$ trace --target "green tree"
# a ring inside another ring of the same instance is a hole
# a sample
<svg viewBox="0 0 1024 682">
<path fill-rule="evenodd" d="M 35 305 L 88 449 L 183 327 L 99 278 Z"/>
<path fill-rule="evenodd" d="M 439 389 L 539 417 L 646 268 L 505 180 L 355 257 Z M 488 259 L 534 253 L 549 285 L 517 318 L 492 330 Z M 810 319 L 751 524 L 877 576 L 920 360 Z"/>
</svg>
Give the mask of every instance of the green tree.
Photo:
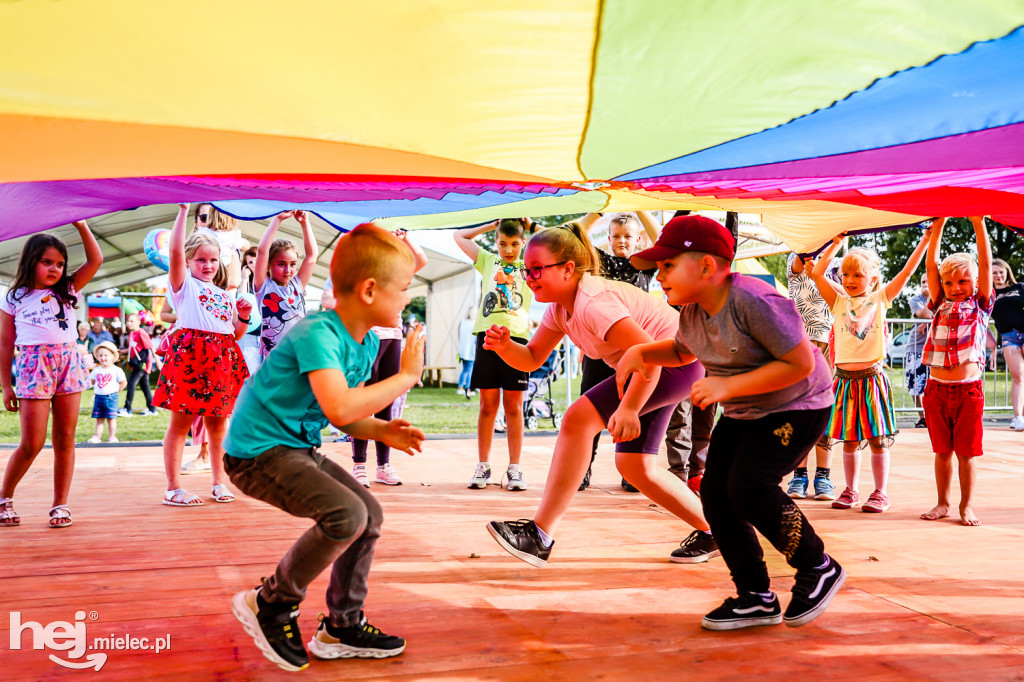
<svg viewBox="0 0 1024 682">
<path fill-rule="evenodd" d="M 426 296 L 419 296 L 411 299 L 409 304 L 405 308 L 402 313 L 402 317 L 403 321 L 407 321 L 411 315 L 415 315 L 417 320 L 421 322 L 426 322 Z"/>
<path fill-rule="evenodd" d="M 138 293 L 153 293 L 153 288 L 144 282 L 139 282 L 134 284 L 126 285 L 119 287 L 119 291 L 123 294 L 128 294 L 133 292 Z M 153 297 L 148 296 L 135 298 L 133 299 L 145 308 L 153 312 Z"/>
<path fill-rule="evenodd" d="M 788 280 L 786 272 L 786 266 L 789 254 L 784 252 L 783 254 L 773 254 L 768 256 L 764 256 L 757 259 L 777 280 L 786 285 Z"/>
<path fill-rule="evenodd" d="M 535 222 L 545 227 L 551 227 L 564 224 L 583 217 L 586 214 L 564 214 L 558 215 L 536 217 L 532 218 Z M 491 230 L 478 236 L 475 241 L 483 248 L 492 252 L 496 252 L 496 230 Z"/>
</svg>

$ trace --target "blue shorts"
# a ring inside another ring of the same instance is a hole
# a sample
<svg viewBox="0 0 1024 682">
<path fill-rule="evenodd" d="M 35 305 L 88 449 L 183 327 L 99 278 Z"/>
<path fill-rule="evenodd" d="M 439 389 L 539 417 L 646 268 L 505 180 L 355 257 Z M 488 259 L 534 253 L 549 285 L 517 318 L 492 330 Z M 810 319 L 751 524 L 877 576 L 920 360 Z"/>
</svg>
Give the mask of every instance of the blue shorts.
<svg viewBox="0 0 1024 682">
<path fill-rule="evenodd" d="M 1002 348 L 1013 347 L 1024 348 L 1024 332 L 1015 329 L 1008 332 L 1001 334 Z"/>
<path fill-rule="evenodd" d="M 616 443 L 616 452 L 657 454 L 664 440 L 672 412 L 679 403 L 690 396 L 691 387 L 694 382 L 704 377 L 704 368 L 698 361 L 679 367 L 662 367 L 657 386 L 645 405 L 640 411 L 640 435 L 633 441 Z M 621 402 L 618 396 L 615 376 L 611 375 L 583 394 L 592 404 L 606 425 Z"/>
<path fill-rule="evenodd" d="M 92 418 L 103 419 L 116 419 L 118 410 L 118 393 L 113 393 L 108 395 L 94 395 L 94 401 L 92 413 Z"/>
</svg>

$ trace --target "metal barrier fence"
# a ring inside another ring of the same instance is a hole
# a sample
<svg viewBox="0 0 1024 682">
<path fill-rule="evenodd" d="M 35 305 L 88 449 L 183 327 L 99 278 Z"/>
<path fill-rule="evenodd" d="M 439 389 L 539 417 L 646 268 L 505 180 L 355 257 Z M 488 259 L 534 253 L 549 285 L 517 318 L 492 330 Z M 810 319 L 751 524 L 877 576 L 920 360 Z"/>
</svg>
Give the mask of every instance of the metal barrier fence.
<svg viewBox="0 0 1024 682">
<path fill-rule="evenodd" d="M 922 324 L 922 319 L 888 319 L 890 335 L 887 344 L 886 370 L 889 376 L 893 391 L 894 406 L 895 412 L 915 412 L 919 410 L 906 389 L 903 359 L 906 353 L 908 336 L 914 327 Z M 997 347 L 988 351 L 989 360 L 995 357 L 995 370 L 991 370 L 991 362 L 986 363 L 986 370 L 984 379 L 986 402 L 985 411 L 1013 411 L 1010 399 L 1010 376 L 1002 357 L 1001 350 Z M 996 338 L 994 328 L 990 328 L 992 333 L 992 343 Z"/>
</svg>

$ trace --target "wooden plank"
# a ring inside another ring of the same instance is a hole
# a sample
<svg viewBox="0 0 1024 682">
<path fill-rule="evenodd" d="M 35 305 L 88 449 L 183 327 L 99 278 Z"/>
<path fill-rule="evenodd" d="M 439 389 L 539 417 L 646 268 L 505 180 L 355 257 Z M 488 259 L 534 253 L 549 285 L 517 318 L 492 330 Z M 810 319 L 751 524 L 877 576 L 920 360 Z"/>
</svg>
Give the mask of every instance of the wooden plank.
<svg viewBox="0 0 1024 682">
<path fill-rule="evenodd" d="M 864 679 L 1014 679 L 1024 667 L 1024 634 L 1019 625 L 1024 609 L 1024 521 L 1018 495 L 1024 481 L 1022 435 L 995 427 L 986 431 L 986 456 L 980 460 L 977 511 L 985 525 L 974 529 L 916 518 L 934 503 L 931 456 L 924 431 L 904 430 L 893 450 L 892 511 L 879 515 L 833 510 L 827 502 L 800 502 L 810 520 L 851 576 L 827 614 L 804 628 L 773 627 L 730 633 L 709 633 L 699 627 L 700 616 L 733 592 L 722 560 L 691 566 L 671 564 L 666 557 L 691 529 L 641 496 L 620 491 L 609 444 L 600 449 L 591 490 L 580 493 L 561 527 L 550 565 L 538 570 L 506 555 L 484 532 L 487 520 L 530 517 L 538 504 L 553 438 L 529 439 L 523 464 L 531 489 L 522 493 L 464 488 L 477 456 L 474 440 L 429 441 L 418 457 L 394 456 L 405 486 L 373 486 L 386 511 L 384 530 L 377 551 L 367 608 L 372 623 L 409 639 L 408 651 L 391 661 L 313 661 L 304 679 L 530 679 L 555 675 L 568 679 L 664 677 L 791 679 L 800 675 Z M 257 583 L 309 524 L 242 495 L 235 504 L 182 509 L 161 506 L 162 460 L 159 448 L 105 448 L 80 452 L 71 501 L 75 525 L 52 531 L 45 524 L 52 482 L 52 453 L 43 452 L 15 495 L 23 527 L 0 530 L 0 599 L 5 611 L 42 624 L 73 620 L 75 611 L 95 612 L 96 620 L 85 620 L 89 636 L 172 637 L 170 651 L 111 651 L 100 674 L 58 667 L 23 634 L 21 650 L 10 650 L 10 617 L 0 617 L 4 680 L 30 680 L 92 675 L 97 679 L 294 679 L 264 659 L 230 613 L 230 595 Z M 323 575 L 312 584 L 299 620 L 306 640 L 313 634 L 327 584 Z M 766 545 L 768 568 L 785 603 L 793 571 Z M 208 476 L 189 476 L 186 486 L 208 496 Z M 347 445 L 331 444 L 324 449 L 350 467 Z M 503 466 L 503 443 L 497 442 L 493 466 Z M 871 484 L 865 460 L 864 488 Z"/>
</svg>

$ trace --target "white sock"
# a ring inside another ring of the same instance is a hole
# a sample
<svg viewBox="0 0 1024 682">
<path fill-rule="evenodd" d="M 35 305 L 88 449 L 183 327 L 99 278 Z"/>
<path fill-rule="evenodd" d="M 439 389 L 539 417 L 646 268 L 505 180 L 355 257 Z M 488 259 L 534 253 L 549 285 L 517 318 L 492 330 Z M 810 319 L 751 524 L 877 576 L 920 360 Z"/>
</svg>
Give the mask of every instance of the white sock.
<svg viewBox="0 0 1024 682">
<path fill-rule="evenodd" d="M 541 528 L 535 523 L 538 533 L 542 543 L 546 547 L 550 547 L 553 543 L 553 539 Z"/>
</svg>

